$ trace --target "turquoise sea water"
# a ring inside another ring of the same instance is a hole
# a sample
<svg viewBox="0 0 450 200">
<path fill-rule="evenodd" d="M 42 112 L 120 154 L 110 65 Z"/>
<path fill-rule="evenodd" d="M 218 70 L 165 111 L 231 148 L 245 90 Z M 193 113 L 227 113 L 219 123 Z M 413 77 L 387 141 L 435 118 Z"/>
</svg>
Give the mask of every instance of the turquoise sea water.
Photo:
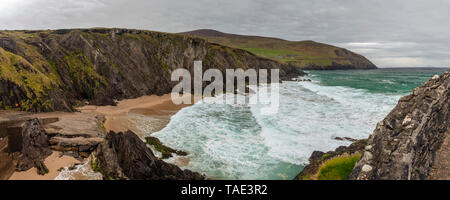
<svg viewBox="0 0 450 200">
<path fill-rule="evenodd" d="M 280 84 L 280 103 L 279 112 L 269 115 L 262 115 L 261 111 L 266 105 L 256 104 L 226 105 L 218 103 L 199 103 L 183 109 L 173 116 L 169 124 L 162 130 L 152 134 L 168 146 L 188 152 L 189 164 L 183 167 L 206 174 L 213 179 L 293 179 L 308 162 L 309 157 L 314 150 L 328 151 L 351 143 L 332 139 L 336 137 L 367 138 L 374 128 L 377 122 L 383 119 L 396 104 L 399 98 L 410 93 L 412 89 L 420 85 L 436 74 L 440 74 L 446 69 L 379 69 L 375 70 L 321 71 L 308 71 L 311 82 L 298 82 L 290 81 Z M 219 97 L 208 99 L 212 102 L 219 101 Z M 152 132 L 141 125 L 143 131 Z"/>
</svg>

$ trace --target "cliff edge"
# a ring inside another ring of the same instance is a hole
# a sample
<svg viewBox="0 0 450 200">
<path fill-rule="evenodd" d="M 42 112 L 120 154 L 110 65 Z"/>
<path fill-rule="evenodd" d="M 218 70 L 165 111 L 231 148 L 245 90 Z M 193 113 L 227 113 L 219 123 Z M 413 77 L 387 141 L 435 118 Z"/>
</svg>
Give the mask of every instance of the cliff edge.
<svg viewBox="0 0 450 200">
<path fill-rule="evenodd" d="M 401 98 L 395 108 L 388 114 L 386 118 L 378 123 L 374 132 L 369 138 L 367 144 L 361 157 L 354 167 L 349 179 L 364 180 L 377 180 L 381 179 L 408 180 L 439 179 L 450 179 L 450 109 L 449 105 L 450 89 L 450 70 L 439 76 L 436 75 L 423 85 L 413 90 L 412 94 Z"/>
</svg>

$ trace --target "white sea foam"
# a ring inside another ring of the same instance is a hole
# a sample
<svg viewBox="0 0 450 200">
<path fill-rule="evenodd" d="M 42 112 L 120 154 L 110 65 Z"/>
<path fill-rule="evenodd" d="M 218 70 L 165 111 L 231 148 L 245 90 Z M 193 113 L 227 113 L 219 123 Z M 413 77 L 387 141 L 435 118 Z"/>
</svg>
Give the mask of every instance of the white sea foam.
<svg viewBox="0 0 450 200">
<path fill-rule="evenodd" d="M 102 180 L 102 175 L 98 172 L 93 171 L 91 167 L 89 162 L 85 162 L 85 163 L 75 166 L 74 169 L 69 169 L 69 167 L 64 167 L 61 171 L 57 177 L 55 177 L 55 180 Z"/>
<path fill-rule="evenodd" d="M 199 103 L 183 109 L 173 116 L 169 124 L 162 130 L 152 134 L 161 140 L 165 145 L 189 152 L 190 161 L 186 168 L 205 173 L 211 178 L 224 179 L 292 179 L 307 162 L 310 155 L 314 150 L 327 151 L 331 150 L 341 145 L 348 145 L 350 142 L 334 140 L 334 137 L 366 138 L 374 128 L 376 123 L 384 117 L 393 107 L 400 96 L 371 93 L 364 90 L 337 86 L 321 86 L 312 75 L 313 82 L 286 82 L 280 85 L 280 105 L 279 112 L 271 115 L 262 115 L 261 110 L 268 105 L 254 104 L 227 105 L 221 104 Z M 209 102 L 222 102 L 223 96 L 219 96 L 208 99 Z"/>
</svg>

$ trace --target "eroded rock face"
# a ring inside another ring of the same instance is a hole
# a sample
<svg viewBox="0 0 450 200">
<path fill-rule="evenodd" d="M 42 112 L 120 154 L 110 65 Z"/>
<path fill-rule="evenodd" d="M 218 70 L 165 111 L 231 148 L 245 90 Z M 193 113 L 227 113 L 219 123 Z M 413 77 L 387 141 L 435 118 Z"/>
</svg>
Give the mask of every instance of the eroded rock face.
<svg viewBox="0 0 450 200">
<path fill-rule="evenodd" d="M 49 144 L 46 132 L 42 127 L 38 119 L 31 119 L 26 121 L 22 124 L 20 128 L 22 132 L 22 146 L 21 155 L 18 160 L 16 167 L 16 171 L 24 171 L 29 169 L 33 167 L 37 168 L 39 174 L 44 174 L 48 172 L 48 170 L 43 162 L 45 158 L 52 154 L 52 152 L 49 147 Z"/>
<path fill-rule="evenodd" d="M 106 178 L 113 179 L 151 180 L 203 180 L 205 177 L 195 172 L 188 170 L 183 170 L 175 165 L 167 163 L 157 158 L 141 139 L 134 133 L 130 131 L 120 133 L 109 132 L 106 137 L 105 142 L 100 144 L 94 153 L 96 160 L 92 161 L 98 165 L 99 170 Z"/>
<path fill-rule="evenodd" d="M 416 179 L 449 179 L 450 175 L 448 170 L 450 162 L 444 162 L 450 160 L 448 149 L 448 142 L 446 142 L 450 136 L 449 101 L 450 93 L 449 89 L 450 85 L 450 70 L 439 76 L 435 76 L 423 85 L 417 88 L 409 95 L 401 98 L 396 106 L 383 121 L 379 122 L 373 134 L 369 137 L 368 144 L 363 155 L 356 165 L 349 179 L 369 180 L 367 179 L 405 179 L 409 180 Z"/>
</svg>

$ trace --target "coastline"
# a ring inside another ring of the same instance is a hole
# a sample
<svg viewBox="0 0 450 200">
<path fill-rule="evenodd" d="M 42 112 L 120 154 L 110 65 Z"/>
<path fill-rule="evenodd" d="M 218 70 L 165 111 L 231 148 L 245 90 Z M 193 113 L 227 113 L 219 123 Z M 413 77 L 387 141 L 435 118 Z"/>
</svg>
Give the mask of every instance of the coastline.
<svg viewBox="0 0 450 200">
<path fill-rule="evenodd" d="M 143 96 L 133 99 L 127 99 L 119 101 L 116 106 L 94 106 L 90 105 L 77 108 L 81 113 L 87 113 L 100 114 L 105 116 L 104 128 L 107 132 L 112 131 L 117 132 L 130 130 L 136 133 L 141 138 L 143 138 L 145 134 L 137 128 L 136 124 L 133 120 L 134 115 L 141 115 L 155 119 L 158 123 L 154 130 L 158 131 L 164 128 L 169 122 L 171 117 L 183 108 L 194 104 L 183 104 L 177 105 L 172 102 L 171 94 L 167 94 L 160 96 L 155 95 L 147 96 Z M 189 95 L 184 98 L 193 98 Z"/>
<path fill-rule="evenodd" d="M 171 98 L 171 94 L 166 94 L 161 96 L 153 95 L 147 96 L 143 96 L 133 99 L 125 99 L 118 102 L 116 106 L 97 106 L 89 105 L 76 108 L 80 113 L 49 113 L 46 115 L 80 115 L 77 117 L 81 117 L 84 115 L 102 115 L 106 118 L 103 125 L 105 132 L 113 131 L 115 132 L 131 130 L 137 134 L 139 138 L 144 139 L 145 133 L 139 130 L 133 118 L 137 115 L 142 115 L 158 122 L 153 124 L 156 132 L 162 129 L 169 123 L 171 117 L 183 108 L 194 104 L 185 104 L 177 105 L 172 102 Z M 44 160 L 45 164 L 49 170 L 49 173 L 42 175 L 38 175 L 34 167 L 28 170 L 20 172 L 15 171 L 9 178 L 9 180 L 54 180 L 60 173 L 61 169 L 73 166 L 87 161 L 89 159 L 78 160 L 72 156 L 64 155 L 57 151 L 53 151 L 51 155 Z M 185 97 L 193 99 L 191 95 Z"/>
</svg>

